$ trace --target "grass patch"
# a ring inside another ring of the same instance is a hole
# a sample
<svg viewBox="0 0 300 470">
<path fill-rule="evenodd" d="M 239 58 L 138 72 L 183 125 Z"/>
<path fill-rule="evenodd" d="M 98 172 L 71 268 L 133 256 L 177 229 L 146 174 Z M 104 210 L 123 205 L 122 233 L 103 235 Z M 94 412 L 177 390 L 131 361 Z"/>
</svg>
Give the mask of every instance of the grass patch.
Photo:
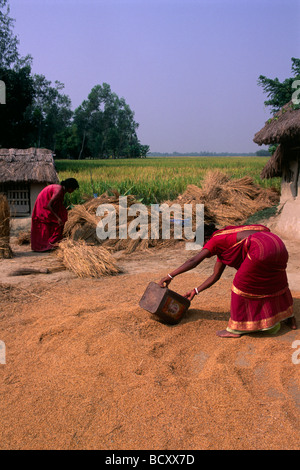
<svg viewBox="0 0 300 470">
<path fill-rule="evenodd" d="M 267 220 L 272 217 L 276 215 L 278 209 L 278 205 L 274 205 L 276 206 L 269 207 L 257 212 L 256 213 L 252 215 L 246 220 L 245 225 L 249 224 L 253 224 L 257 223 L 261 220 Z"/>
</svg>

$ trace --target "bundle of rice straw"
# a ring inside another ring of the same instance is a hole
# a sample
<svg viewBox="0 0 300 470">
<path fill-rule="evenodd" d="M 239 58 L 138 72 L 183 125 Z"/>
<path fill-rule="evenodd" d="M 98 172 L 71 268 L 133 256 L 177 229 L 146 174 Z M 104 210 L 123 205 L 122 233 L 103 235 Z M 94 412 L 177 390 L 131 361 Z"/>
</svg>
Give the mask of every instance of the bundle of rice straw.
<svg viewBox="0 0 300 470">
<path fill-rule="evenodd" d="M 170 239 L 166 240 L 161 238 L 161 221 L 160 219 L 158 238 L 155 239 L 151 238 L 151 207 L 146 208 L 147 212 L 147 227 L 138 227 L 138 230 L 148 230 L 148 238 L 139 238 L 134 239 L 129 237 L 123 239 L 119 237 L 119 193 L 114 190 L 114 195 L 110 196 L 106 193 L 97 198 L 92 199 L 81 205 L 77 205 L 69 212 L 69 216 L 64 229 L 64 236 L 75 240 L 83 240 L 89 244 L 99 245 L 100 244 L 108 250 L 112 252 L 123 250 L 127 253 L 139 250 L 143 251 L 153 247 L 169 246 L 177 242 L 173 237 L 174 227 L 170 226 Z M 105 216 L 101 217 L 96 216 L 97 208 L 103 204 L 110 204 L 114 209 L 116 218 L 115 225 L 116 237 L 101 240 L 97 237 L 96 230 L 97 225 L 101 220 Z M 138 203 L 134 195 L 129 195 L 126 200 L 127 204 L 127 211 L 134 204 Z M 127 213 L 127 234 L 131 223 L 136 217 Z"/>
<path fill-rule="evenodd" d="M 89 211 L 85 204 L 74 206 L 69 213 L 68 219 L 65 225 L 64 230 L 64 236 L 69 237 L 74 240 L 84 240 L 88 243 L 98 244 L 99 242 L 96 235 L 96 230 L 97 224 L 99 220 L 96 216 L 94 211 Z"/>
<path fill-rule="evenodd" d="M 107 275 L 112 275 L 120 273 L 121 269 L 117 265 L 116 261 L 110 253 L 106 249 L 101 246 L 95 246 L 87 245 L 83 240 L 75 241 L 70 239 L 66 239 L 59 243 L 58 249 L 56 250 L 56 254 L 66 268 L 74 273 L 81 278 L 96 278 Z"/>
<path fill-rule="evenodd" d="M 23 245 L 30 244 L 31 240 L 31 232 L 30 230 L 28 231 L 23 231 L 19 233 L 17 240 L 17 244 L 19 245 Z"/>
<path fill-rule="evenodd" d="M 206 224 L 212 222 L 221 227 L 228 225 L 236 225 L 241 224 L 246 221 L 248 217 L 261 210 L 275 205 L 279 203 L 280 196 L 274 189 L 265 189 L 254 183 L 253 179 L 247 176 L 239 179 L 231 178 L 220 171 L 208 171 L 202 183 L 201 189 L 193 185 L 189 185 L 183 195 L 178 197 L 178 202 L 182 204 L 191 203 L 204 204 L 204 216 Z"/>
<path fill-rule="evenodd" d="M 8 202 L 4 194 L 0 194 L 0 258 L 6 258 L 4 259 L 12 258 L 12 251 L 9 244 L 10 238 L 10 210 Z"/>
</svg>

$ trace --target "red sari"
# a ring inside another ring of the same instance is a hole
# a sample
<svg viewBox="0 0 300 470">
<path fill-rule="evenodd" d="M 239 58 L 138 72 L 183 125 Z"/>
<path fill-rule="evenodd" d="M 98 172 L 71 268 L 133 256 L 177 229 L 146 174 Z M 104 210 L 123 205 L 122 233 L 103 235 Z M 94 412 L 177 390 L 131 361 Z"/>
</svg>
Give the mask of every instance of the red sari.
<svg viewBox="0 0 300 470">
<path fill-rule="evenodd" d="M 212 237 L 203 247 L 208 249 L 212 255 L 217 255 L 219 261 L 238 270 L 233 281 L 231 297 L 231 313 L 228 327 L 232 330 L 248 332 L 272 328 L 283 320 L 293 316 L 293 300 L 288 285 L 286 270 L 288 258 L 288 253 L 284 244 L 280 238 L 263 225 L 236 226 L 227 227 L 214 233 Z M 246 230 L 255 230 L 258 231 L 237 243 L 237 233 Z"/>
<path fill-rule="evenodd" d="M 50 250 L 54 248 L 54 245 L 62 239 L 63 233 L 64 225 L 67 220 L 67 211 L 64 205 L 64 194 L 61 185 L 53 184 L 44 188 L 38 196 L 33 209 L 31 225 L 31 247 L 33 251 L 41 252 Z M 53 206 L 54 212 L 59 216 L 62 221 L 62 225 L 59 225 L 57 218 L 55 217 L 47 207 L 50 200 L 58 194 L 58 198 Z"/>
</svg>

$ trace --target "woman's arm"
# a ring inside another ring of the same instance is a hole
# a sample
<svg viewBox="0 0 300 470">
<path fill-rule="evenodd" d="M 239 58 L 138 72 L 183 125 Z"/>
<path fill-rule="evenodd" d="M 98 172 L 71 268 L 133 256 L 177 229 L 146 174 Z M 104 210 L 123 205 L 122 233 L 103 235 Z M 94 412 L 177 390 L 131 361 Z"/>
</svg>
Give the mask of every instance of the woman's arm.
<svg viewBox="0 0 300 470">
<path fill-rule="evenodd" d="M 162 287 L 168 286 L 172 279 L 176 276 L 183 273 L 188 271 L 194 268 L 199 264 L 206 258 L 208 258 L 212 255 L 208 249 L 202 249 L 198 254 L 188 260 L 182 265 L 173 271 L 168 274 L 169 275 L 165 277 L 160 280 L 158 284 Z"/>
<path fill-rule="evenodd" d="M 219 261 L 218 260 L 215 264 L 213 274 L 203 282 L 200 286 L 195 289 L 195 288 L 184 295 L 187 299 L 191 301 L 197 293 L 199 293 L 206 289 L 210 287 L 218 281 L 223 273 L 226 266 L 226 265 Z"/>
</svg>

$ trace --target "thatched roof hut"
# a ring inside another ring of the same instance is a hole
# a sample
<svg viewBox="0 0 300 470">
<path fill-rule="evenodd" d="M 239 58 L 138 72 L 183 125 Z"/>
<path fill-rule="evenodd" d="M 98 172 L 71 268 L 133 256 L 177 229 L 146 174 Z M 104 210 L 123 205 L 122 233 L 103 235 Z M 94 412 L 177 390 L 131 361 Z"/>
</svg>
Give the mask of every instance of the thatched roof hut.
<svg viewBox="0 0 300 470">
<path fill-rule="evenodd" d="M 296 109 L 292 101 L 290 101 L 272 118 L 267 121 L 265 125 L 260 131 L 256 133 L 253 140 L 259 145 L 265 144 L 266 145 L 279 144 L 274 153 L 261 172 L 261 178 L 268 178 L 282 176 L 280 207 L 281 211 L 280 219 L 277 225 L 281 231 L 287 233 L 294 238 L 300 239 L 300 109 Z"/>
<path fill-rule="evenodd" d="M 34 148 L 24 149 L 0 149 L 0 183 L 15 182 L 42 183 L 58 183 L 58 177 L 55 168 L 52 151 L 45 149 L 38 149 Z"/>
<path fill-rule="evenodd" d="M 270 145 L 278 143 L 291 147 L 295 145 L 299 145 L 300 139 L 300 109 L 296 109 L 292 101 L 283 106 L 279 112 L 275 114 L 275 116 L 267 121 L 262 129 L 256 133 L 253 140 L 259 145 Z"/>
<path fill-rule="evenodd" d="M 300 109 L 295 109 L 293 102 L 291 101 L 283 106 L 280 111 L 276 113 L 274 117 L 269 119 L 261 130 L 255 134 L 253 141 L 259 145 L 268 145 L 279 144 L 276 150 L 260 174 L 262 178 L 268 178 L 282 176 L 284 167 L 288 166 L 288 162 L 294 159 L 291 150 L 300 146 Z"/>
<path fill-rule="evenodd" d="M 38 193 L 48 184 L 58 183 L 59 182 L 51 150 L 31 148 L 27 149 L 15 149 L 0 149 L 0 191 L 6 195 L 10 205 L 13 214 L 17 216 L 22 215 L 30 215 L 34 205 Z"/>
</svg>

